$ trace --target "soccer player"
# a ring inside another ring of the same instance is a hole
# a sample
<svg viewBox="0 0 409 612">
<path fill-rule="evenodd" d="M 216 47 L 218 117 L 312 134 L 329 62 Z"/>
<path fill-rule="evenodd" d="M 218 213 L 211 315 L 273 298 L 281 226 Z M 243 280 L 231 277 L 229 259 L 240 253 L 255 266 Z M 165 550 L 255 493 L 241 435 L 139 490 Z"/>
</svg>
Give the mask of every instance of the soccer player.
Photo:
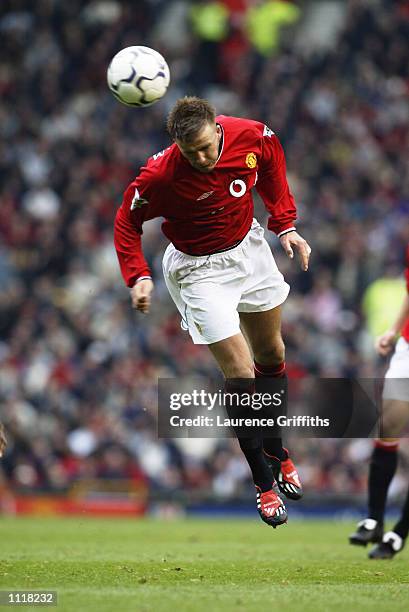
<svg viewBox="0 0 409 612">
<path fill-rule="evenodd" d="M 382 356 L 386 356 L 393 350 L 397 336 L 401 333 L 386 373 L 382 401 L 382 414 L 381 433 L 383 437 L 375 441 L 370 464 L 368 484 L 368 517 L 358 523 L 356 532 L 350 536 L 350 544 L 365 546 L 369 543 L 376 543 L 369 553 L 370 559 L 390 559 L 402 550 L 409 531 L 409 489 L 399 520 L 390 532 L 383 534 L 384 516 L 388 489 L 396 471 L 398 459 L 397 455 L 399 442 L 398 437 L 409 420 L 409 244 L 406 253 L 406 281 L 408 294 L 406 295 L 399 314 L 392 327 L 376 340 L 376 350 Z"/>
<path fill-rule="evenodd" d="M 285 377 L 284 346 L 280 329 L 281 317 L 280 306 L 288 295 L 289 287 L 277 267 L 260 225 L 253 217 L 252 187 L 256 188 L 270 214 L 268 228 L 276 233 L 287 255 L 291 258 L 298 252 L 303 270 L 307 270 L 311 249 L 294 227 L 296 216 L 295 203 L 287 182 L 285 158 L 279 139 L 266 125 L 252 120 L 217 115 L 208 101 L 195 97 L 186 97 L 177 101 L 167 119 L 167 129 L 174 142 L 170 147 L 152 156 L 126 190 L 115 220 L 115 244 L 124 281 L 130 289 L 133 307 L 146 314 L 149 310 L 153 285 L 150 271 L 143 255 L 141 245 L 142 223 L 150 218 L 163 217 L 162 231 L 170 241 L 163 258 L 163 272 L 167 287 L 182 317 L 182 327 L 190 332 L 194 344 L 207 344 L 232 390 L 236 381 L 258 377 Z M 262 520 L 274 527 L 287 521 L 287 512 L 283 501 L 275 491 L 276 485 L 283 494 L 294 499 L 301 498 L 302 490 L 296 469 L 279 438 L 264 440 L 260 437 L 239 437 L 239 443 L 251 470 L 257 493 L 257 507 Z M 249 345 L 239 327 L 244 329 Z"/>
</svg>

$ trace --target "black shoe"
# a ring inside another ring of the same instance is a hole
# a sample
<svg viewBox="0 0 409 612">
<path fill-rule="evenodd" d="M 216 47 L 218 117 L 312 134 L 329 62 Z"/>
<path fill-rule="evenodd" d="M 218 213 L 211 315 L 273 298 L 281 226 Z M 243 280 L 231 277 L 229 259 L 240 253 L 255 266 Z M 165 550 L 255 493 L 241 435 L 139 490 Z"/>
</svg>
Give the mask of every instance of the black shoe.
<svg viewBox="0 0 409 612">
<path fill-rule="evenodd" d="M 277 458 L 269 455 L 265 452 L 265 457 L 268 464 L 274 475 L 278 492 L 293 500 L 299 500 L 303 494 L 303 490 L 297 470 L 293 462 L 290 458 L 287 449 L 284 449 L 287 455 L 286 459 L 281 461 Z"/>
<path fill-rule="evenodd" d="M 357 530 L 349 538 L 350 544 L 356 545 L 365 546 L 369 543 L 378 543 L 382 541 L 383 531 L 383 526 L 373 519 L 368 518 L 361 521 L 357 524 Z"/>
<path fill-rule="evenodd" d="M 287 522 L 288 516 L 284 503 L 281 498 L 277 495 L 273 489 L 266 492 L 261 492 L 260 488 L 256 485 L 257 504 L 257 508 L 260 516 L 263 521 L 274 528 Z"/>
<path fill-rule="evenodd" d="M 392 531 L 386 533 L 383 537 L 381 542 L 371 549 L 368 555 L 369 559 L 391 559 L 399 552 L 403 549 L 405 542 L 399 535 Z"/>
</svg>

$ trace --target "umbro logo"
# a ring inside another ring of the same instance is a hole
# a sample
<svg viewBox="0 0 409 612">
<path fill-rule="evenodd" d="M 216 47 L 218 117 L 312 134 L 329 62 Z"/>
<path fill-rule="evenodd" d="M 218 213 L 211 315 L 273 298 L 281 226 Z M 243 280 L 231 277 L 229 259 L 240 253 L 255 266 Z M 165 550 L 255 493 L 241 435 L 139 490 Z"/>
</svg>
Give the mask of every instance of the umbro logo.
<svg viewBox="0 0 409 612">
<path fill-rule="evenodd" d="M 214 192 L 214 190 L 212 191 L 206 192 L 202 194 L 202 195 L 197 198 L 197 201 L 199 201 L 207 198 L 211 196 Z"/>
</svg>

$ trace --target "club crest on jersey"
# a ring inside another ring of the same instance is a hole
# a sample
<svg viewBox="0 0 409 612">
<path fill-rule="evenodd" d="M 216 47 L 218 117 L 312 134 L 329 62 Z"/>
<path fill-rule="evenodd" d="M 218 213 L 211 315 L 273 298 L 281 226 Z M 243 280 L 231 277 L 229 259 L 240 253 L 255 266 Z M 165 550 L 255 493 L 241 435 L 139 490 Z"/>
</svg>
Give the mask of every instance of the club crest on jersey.
<svg viewBox="0 0 409 612">
<path fill-rule="evenodd" d="M 257 158 L 254 152 L 251 152 L 247 154 L 246 159 L 246 165 L 251 169 L 255 168 L 257 164 Z"/>
<path fill-rule="evenodd" d="M 133 198 L 131 204 L 130 210 L 132 211 L 136 209 L 136 208 L 140 208 L 144 205 L 148 204 L 148 200 L 144 199 L 146 198 L 141 198 L 139 192 L 137 188 L 135 188 L 135 193 Z"/>
</svg>

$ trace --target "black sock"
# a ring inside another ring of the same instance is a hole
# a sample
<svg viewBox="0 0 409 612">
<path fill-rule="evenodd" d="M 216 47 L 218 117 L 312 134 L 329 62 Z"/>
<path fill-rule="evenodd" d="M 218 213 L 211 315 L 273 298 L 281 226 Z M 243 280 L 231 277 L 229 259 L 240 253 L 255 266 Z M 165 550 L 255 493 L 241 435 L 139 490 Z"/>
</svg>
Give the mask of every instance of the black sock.
<svg viewBox="0 0 409 612">
<path fill-rule="evenodd" d="M 253 428 L 250 430 L 242 427 L 234 428 L 242 451 L 245 456 L 252 473 L 254 484 L 260 488 L 262 492 L 266 492 L 272 488 L 274 477 L 266 461 L 263 451 L 263 446 L 261 432 L 260 428 Z M 250 379 L 227 379 L 225 382 L 225 392 L 233 394 L 238 394 L 239 397 L 244 394 L 254 393 L 254 380 Z M 246 415 L 246 409 L 234 402 L 226 399 L 225 407 L 229 418 L 235 418 L 242 416 L 251 416 L 251 413 Z"/>
<path fill-rule="evenodd" d="M 260 382 L 265 384 L 269 380 L 275 381 L 280 380 L 284 380 L 287 386 L 287 378 L 285 372 L 285 362 L 274 365 L 264 365 L 260 364 L 255 361 L 254 364 L 254 370 L 256 379 L 256 383 L 260 384 Z M 279 436 L 272 438 L 263 438 L 263 448 L 269 457 L 277 460 L 278 467 L 281 461 L 287 459 L 288 455 L 287 451 L 282 447 L 282 440 Z"/>
<path fill-rule="evenodd" d="M 398 534 L 404 541 L 407 537 L 409 532 L 409 489 L 407 494 L 400 518 L 393 529 L 394 532 Z"/>
<path fill-rule="evenodd" d="M 274 478 L 263 453 L 262 440 L 253 438 L 239 438 L 239 443 L 242 451 L 245 456 L 252 473 L 254 484 L 260 488 L 262 492 L 270 491 Z"/>
<path fill-rule="evenodd" d="M 282 438 L 263 438 L 263 448 L 266 454 L 270 457 L 277 459 L 278 463 L 285 460 L 288 456 L 288 452 L 283 448 L 282 443 Z"/>
<path fill-rule="evenodd" d="M 398 458 L 397 453 L 397 448 L 384 448 L 380 446 L 376 446 L 373 451 L 370 464 L 368 483 L 368 506 L 369 512 L 368 517 L 374 519 L 383 525 L 387 494 L 390 483 L 396 471 Z"/>
</svg>

